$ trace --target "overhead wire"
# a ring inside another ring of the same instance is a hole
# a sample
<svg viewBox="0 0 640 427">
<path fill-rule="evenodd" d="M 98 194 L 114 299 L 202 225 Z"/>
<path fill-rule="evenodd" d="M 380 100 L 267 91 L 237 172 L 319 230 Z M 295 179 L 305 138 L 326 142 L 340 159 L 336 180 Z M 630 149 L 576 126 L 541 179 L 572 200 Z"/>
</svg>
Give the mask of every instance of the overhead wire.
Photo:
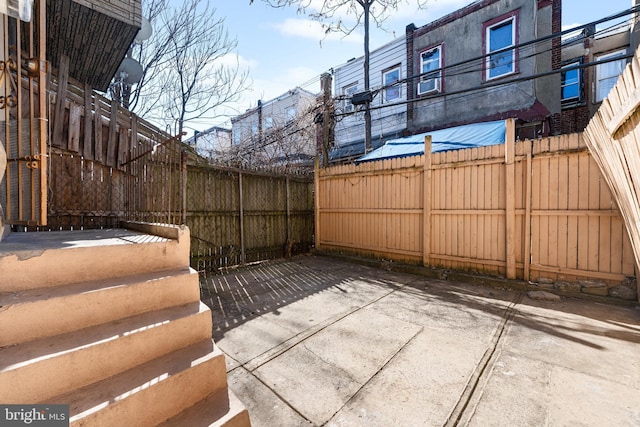
<svg viewBox="0 0 640 427">
<path fill-rule="evenodd" d="M 389 85 L 384 85 L 375 89 L 373 92 L 378 93 L 395 85 L 412 84 L 413 80 L 438 73 L 447 69 L 446 77 L 462 76 L 466 74 L 482 72 L 484 66 L 483 62 L 478 65 L 477 62 L 486 60 L 489 55 L 494 55 L 501 52 L 506 52 L 526 47 L 533 49 L 540 44 L 547 43 L 556 38 L 583 30 L 581 35 L 569 41 L 573 44 L 584 40 L 587 36 L 584 29 L 640 11 L 640 6 L 635 6 L 627 10 L 611 16 L 532 40 L 487 54 L 444 66 L 439 69 L 408 76 Z M 418 98 L 368 107 L 373 111 L 385 108 L 389 108 L 404 104 L 437 98 L 449 98 L 453 95 L 462 94 L 539 78 L 576 69 L 582 69 L 622 59 L 628 59 L 634 55 L 624 55 L 609 59 L 582 64 L 513 79 L 490 82 L 485 82 L 480 85 L 456 91 L 429 95 L 423 95 Z M 519 61 L 548 53 L 556 48 L 552 47 L 544 50 L 539 50 L 524 56 L 519 56 Z M 619 27 L 627 26 L 629 23 L 618 23 L 603 29 L 597 30 L 593 35 L 605 34 Z M 336 118 L 362 113 L 361 109 L 352 112 L 336 113 Z M 347 100 L 346 96 L 337 96 L 336 100 Z M 465 66 L 467 67 L 456 72 L 453 68 Z"/>
</svg>

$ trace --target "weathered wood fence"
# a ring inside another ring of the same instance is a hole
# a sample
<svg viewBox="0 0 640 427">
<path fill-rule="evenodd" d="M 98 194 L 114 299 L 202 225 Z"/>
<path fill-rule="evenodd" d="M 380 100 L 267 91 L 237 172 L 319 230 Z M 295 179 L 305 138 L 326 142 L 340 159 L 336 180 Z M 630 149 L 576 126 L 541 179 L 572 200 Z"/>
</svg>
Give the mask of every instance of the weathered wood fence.
<svg viewBox="0 0 640 427">
<path fill-rule="evenodd" d="M 182 223 L 182 188 L 183 172 L 181 159 L 182 153 L 180 140 L 171 136 L 95 92 L 89 86 L 80 84 L 68 77 L 68 58 L 62 57 L 58 76 L 52 81 L 51 88 L 56 95 L 52 100 L 52 115 L 48 220 L 48 229 L 117 227 L 120 220 L 129 220 L 170 223 Z"/>
<path fill-rule="evenodd" d="M 484 273 L 533 281 L 544 279 L 572 282 L 593 279 L 615 286 L 635 275 L 633 251 L 618 207 L 585 144 L 582 133 L 529 141 L 514 142 L 508 121 L 506 144 L 432 154 L 428 141 L 426 155 L 333 167 L 316 170 L 316 246 L 320 249 L 366 255 L 442 268 Z"/>
<path fill-rule="evenodd" d="M 189 156 L 178 137 L 173 138 L 90 89 L 66 77 L 66 64 L 62 61 L 60 78 L 54 79 L 52 86 L 55 93 L 50 162 L 48 229 L 69 229 L 117 227 L 121 220 L 186 224 L 190 227 L 192 239 L 192 265 L 200 271 L 215 271 L 221 267 L 278 257 L 307 250 L 313 243 L 313 179 L 311 173 L 283 173 L 240 170 L 221 166 L 198 165 L 194 154 Z"/>
<path fill-rule="evenodd" d="M 277 258 L 307 251 L 313 244 L 313 178 L 311 174 L 284 174 L 242 170 L 217 166 L 192 166 L 188 167 L 187 222 L 191 232 L 192 267 L 202 272 L 211 272 L 223 267 L 261 260 Z"/>
</svg>

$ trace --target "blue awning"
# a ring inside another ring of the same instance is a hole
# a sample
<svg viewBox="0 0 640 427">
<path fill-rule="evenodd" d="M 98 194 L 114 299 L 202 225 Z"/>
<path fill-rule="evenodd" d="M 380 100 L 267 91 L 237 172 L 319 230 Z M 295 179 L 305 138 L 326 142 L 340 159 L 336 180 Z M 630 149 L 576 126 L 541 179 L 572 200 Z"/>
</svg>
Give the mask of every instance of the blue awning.
<svg viewBox="0 0 640 427">
<path fill-rule="evenodd" d="M 424 154 L 424 139 L 427 134 L 432 136 L 432 153 L 501 144 L 505 143 L 506 121 L 495 121 L 493 122 L 477 123 L 439 130 L 386 141 L 384 145 L 360 158 L 356 162 L 362 162 L 420 155 Z"/>
</svg>

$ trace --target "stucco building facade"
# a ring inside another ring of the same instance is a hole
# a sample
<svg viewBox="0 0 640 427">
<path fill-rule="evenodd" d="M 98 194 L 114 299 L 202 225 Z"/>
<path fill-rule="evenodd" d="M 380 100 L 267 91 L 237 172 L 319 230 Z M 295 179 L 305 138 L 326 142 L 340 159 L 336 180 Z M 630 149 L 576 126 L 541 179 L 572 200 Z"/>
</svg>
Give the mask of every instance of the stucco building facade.
<svg viewBox="0 0 640 427">
<path fill-rule="evenodd" d="M 411 83 L 408 89 L 408 131 L 412 134 L 470 123 L 511 118 L 517 118 L 518 137 L 530 137 L 554 133 L 552 115 L 560 112 L 560 99 L 559 94 L 560 76 L 549 72 L 560 69 L 560 38 L 552 36 L 561 30 L 561 1 L 501 0 L 484 0 L 475 2 L 447 16 L 421 27 L 411 24 L 407 26 L 406 35 L 407 61 L 410 66 Z"/>
</svg>

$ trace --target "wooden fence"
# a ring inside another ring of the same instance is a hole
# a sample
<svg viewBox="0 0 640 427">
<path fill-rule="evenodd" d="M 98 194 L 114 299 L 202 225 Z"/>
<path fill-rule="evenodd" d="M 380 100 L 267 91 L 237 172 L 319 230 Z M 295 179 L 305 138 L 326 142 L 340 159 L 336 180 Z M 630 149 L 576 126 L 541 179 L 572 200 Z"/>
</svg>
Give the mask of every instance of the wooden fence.
<svg viewBox="0 0 640 427">
<path fill-rule="evenodd" d="M 181 223 L 183 202 L 182 193 L 184 174 L 180 138 L 174 138 L 95 92 L 88 86 L 80 84 L 68 77 L 68 58 L 62 57 L 60 65 L 59 74 L 52 82 L 52 91 L 57 95 L 52 100 L 52 114 L 48 219 L 48 229 L 117 227 L 120 220 L 129 220 L 170 223 Z"/>
<path fill-rule="evenodd" d="M 426 155 L 318 169 L 316 175 L 316 246 L 320 249 L 366 255 L 442 268 L 484 273 L 533 281 L 545 278 L 555 281 L 601 280 L 611 285 L 618 284 L 635 275 L 633 252 L 618 207 L 587 148 L 581 133 L 529 141 L 513 142 L 512 121 L 507 121 L 507 144 L 432 154 L 428 140 Z"/>
<path fill-rule="evenodd" d="M 68 229 L 118 227 L 121 220 L 186 224 L 190 227 L 192 239 L 192 265 L 200 271 L 213 271 L 225 266 L 278 257 L 307 250 L 313 243 L 313 179 L 310 173 L 289 174 L 241 170 L 220 166 L 198 165 L 196 155 L 189 156 L 179 137 L 173 138 L 109 100 L 66 77 L 66 65 L 63 59 L 59 77 L 51 83 L 55 93 L 50 162 L 48 229 Z"/>
<path fill-rule="evenodd" d="M 235 169 L 217 166 L 193 166 L 188 167 L 187 218 L 186 222 L 191 232 L 192 267 L 201 272 L 211 272 L 227 266 L 267 259 L 279 258 L 295 253 L 306 252 L 313 244 L 313 179 L 311 174 L 301 175 L 279 174 Z"/>
<path fill-rule="evenodd" d="M 597 113 L 592 119 L 585 131 L 585 139 L 594 158 L 598 164 L 605 178 L 615 195 L 630 236 L 635 256 L 636 268 L 640 269 L 640 114 L 639 110 L 640 104 L 640 50 L 637 50 L 634 56 L 601 106 Z"/>
</svg>

